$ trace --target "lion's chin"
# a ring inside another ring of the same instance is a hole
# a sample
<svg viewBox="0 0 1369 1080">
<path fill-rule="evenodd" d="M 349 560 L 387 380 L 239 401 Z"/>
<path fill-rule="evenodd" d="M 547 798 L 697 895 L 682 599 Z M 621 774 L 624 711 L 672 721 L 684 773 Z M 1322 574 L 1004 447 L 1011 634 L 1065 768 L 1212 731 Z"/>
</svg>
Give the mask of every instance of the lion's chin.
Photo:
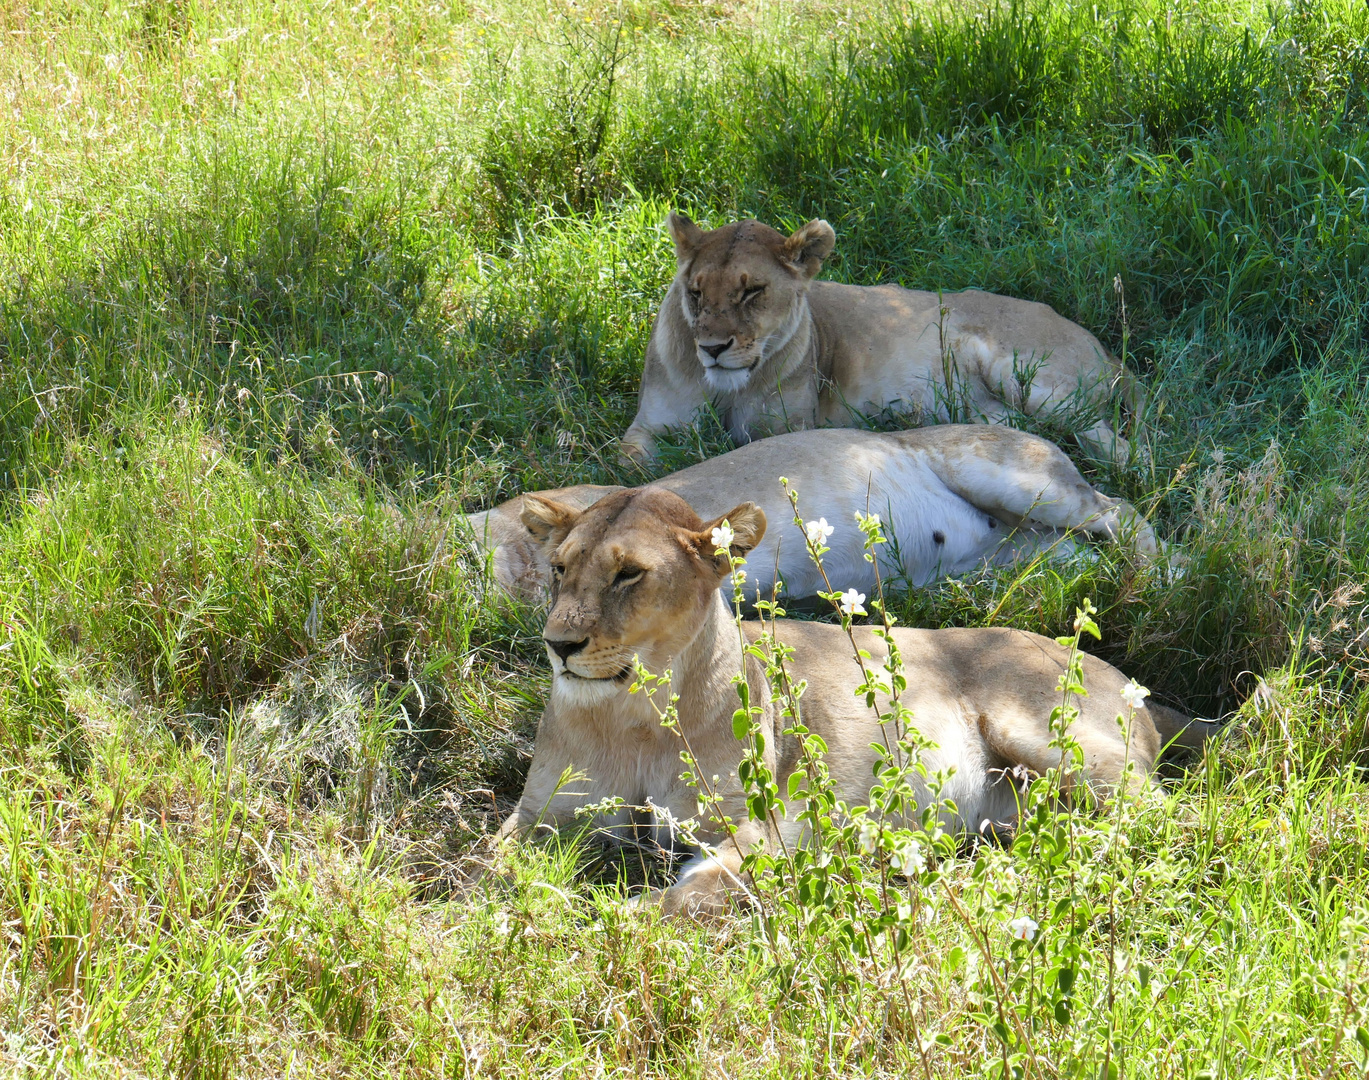
<svg viewBox="0 0 1369 1080">
<path fill-rule="evenodd" d="M 569 704 L 582 707 L 597 705 L 614 698 L 625 692 L 631 684 L 632 669 L 628 668 L 616 675 L 604 678 L 590 678 L 579 676 L 571 672 L 559 672 L 553 676 L 552 693 Z"/>
<path fill-rule="evenodd" d="M 754 362 L 751 366 L 740 368 L 724 368 L 720 366 L 708 367 L 704 369 L 704 380 L 711 390 L 723 393 L 735 394 L 744 389 L 748 384 L 755 366 Z"/>
</svg>

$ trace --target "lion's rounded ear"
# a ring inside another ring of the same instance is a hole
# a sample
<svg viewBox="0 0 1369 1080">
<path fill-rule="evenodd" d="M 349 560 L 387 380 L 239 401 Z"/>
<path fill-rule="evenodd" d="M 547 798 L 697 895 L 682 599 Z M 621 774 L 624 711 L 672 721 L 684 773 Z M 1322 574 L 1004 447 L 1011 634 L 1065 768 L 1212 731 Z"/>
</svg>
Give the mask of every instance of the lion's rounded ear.
<svg viewBox="0 0 1369 1080">
<path fill-rule="evenodd" d="M 533 494 L 524 494 L 520 521 L 533 537 L 544 544 L 550 543 L 559 544 L 566 536 L 579 516 L 579 512 L 561 503 Z"/>
<path fill-rule="evenodd" d="M 731 532 L 729 548 L 732 557 L 742 557 L 754 549 L 765 535 L 767 523 L 764 511 L 754 503 L 746 502 L 735 507 L 726 514 L 704 524 L 701 530 L 695 534 L 695 544 L 704 557 L 713 557 L 719 545 L 714 533 L 725 528 Z M 728 567 L 722 565 L 724 572 Z"/>
<path fill-rule="evenodd" d="M 678 261 L 684 262 L 693 256 L 704 236 L 703 232 L 688 216 L 672 211 L 668 219 L 668 226 L 674 242 Z"/>
<path fill-rule="evenodd" d="M 809 222 L 797 230 L 784 242 L 783 257 L 808 279 L 814 278 L 820 270 L 823 262 L 831 253 L 835 246 L 836 236 L 832 227 L 825 220 L 817 219 Z"/>
</svg>

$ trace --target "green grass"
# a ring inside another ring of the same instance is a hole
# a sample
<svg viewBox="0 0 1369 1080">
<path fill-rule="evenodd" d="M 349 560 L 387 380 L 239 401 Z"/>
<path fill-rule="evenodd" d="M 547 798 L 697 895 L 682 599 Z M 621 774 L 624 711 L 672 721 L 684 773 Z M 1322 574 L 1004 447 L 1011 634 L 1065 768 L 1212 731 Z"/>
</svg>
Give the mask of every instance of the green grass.
<svg viewBox="0 0 1369 1080">
<path fill-rule="evenodd" d="M 827 276 L 856 283 L 988 288 L 1049 302 L 1124 356 L 1150 389 L 1151 460 L 1090 478 L 1143 506 L 1188 562 L 1171 581 L 1115 559 L 955 582 L 899 601 L 899 616 L 921 625 L 1009 624 L 1060 634 L 1085 595 L 1101 608 L 1102 653 L 1170 703 L 1209 715 L 1240 707 L 1232 735 L 1208 763 L 1169 776 L 1172 802 L 1132 830 L 1138 878 L 1157 883 L 1124 932 L 1120 989 L 1104 1009 L 1107 936 L 1096 936 L 1072 1025 L 1035 1031 L 1033 1074 L 1154 1076 L 1364 1076 L 1369 704 L 1369 9 L 1345 0 L 953 6 L 640 0 L 358 4 L 140 0 L 12 5 L 0 11 L 0 362 L 0 1063 L 14 1076 L 901 1075 L 923 1068 L 902 1016 L 879 986 L 782 1000 L 742 921 L 706 927 L 660 924 L 617 906 L 619 884 L 643 873 L 578 846 L 522 848 L 478 883 L 487 832 L 518 793 L 546 680 L 535 611 L 497 607 L 448 529 L 452 516 L 536 486 L 644 478 L 615 464 L 654 310 L 674 269 L 663 217 L 675 205 L 713 223 L 748 214 L 787 226 L 821 215 L 840 237 Z M 922 1027 L 936 1076 L 976 1075 L 999 1062 L 964 960 L 970 932 L 943 909 L 915 946 Z M 719 452 L 709 430 L 668 447 L 659 471 Z M 951 889 L 977 889 L 969 860 L 946 871 Z"/>
</svg>

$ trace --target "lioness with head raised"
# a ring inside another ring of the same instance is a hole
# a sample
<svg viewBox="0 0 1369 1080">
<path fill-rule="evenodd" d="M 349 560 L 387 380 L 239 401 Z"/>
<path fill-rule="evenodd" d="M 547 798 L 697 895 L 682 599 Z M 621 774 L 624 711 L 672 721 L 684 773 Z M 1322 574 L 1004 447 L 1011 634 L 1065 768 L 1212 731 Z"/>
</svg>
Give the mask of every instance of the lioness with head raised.
<svg viewBox="0 0 1369 1080">
<path fill-rule="evenodd" d="M 619 798 L 627 808 L 656 808 L 656 815 L 624 809 L 603 822 L 610 830 L 655 829 L 663 846 L 672 845 L 667 822 L 696 818 L 698 793 L 680 779 L 680 735 L 662 727 L 644 693 L 630 694 L 636 657 L 653 673 L 671 672 L 669 691 L 678 695 L 679 727 L 697 760 L 697 773 L 714 779 L 722 811 L 736 823 L 741 851 L 756 841 L 775 842 L 768 826 L 749 820 L 737 771 L 743 747 L 732 735 L 733 674 L 745 669 L 753 704 L 759 704 L 767 761 L 784 791 L 799 753 L 754 657 L 746 656 L 718 587 L 730 571 L 726 555 L 718 555 L 714 530 L 729 522 L 734 556 L 753 550 L 767 530 L 763 512 L 749 502 L 705 523 L 675 494 L 649 486 L 613 493 L 582 512 L 536 496 L 526 496 L 522 516 L 548 549 L 555 584 L 543 636 L 554 673 L 524 792 L 500 834 L 575 821 L 578 808 Z M 941 796 L 953 799 L 959 815 L 947 828 L 1012 827 L 1018 804 L 1009 771 L 1020 764 L 1038 772 L 1060 763 L 1048 726 L 1067 652 L 1049 638 L 1010 629 L 895 630 L 909 683 L 904 700 L 914 710 L 919 731 L 938 745 L 923 757 L 929 770 L 955 770 Z M 851 805 L 867 801 L 879 728 L 855 690 L 861 677 L 840 626 L 779 621 L 778 637 L 795 651 L 786 666 L 807 681 L 803 722 L 828 745 L 827 762 L 841 798 Z M 1151 703 L 1137 710 L 1125 737 L 1117 723 L 1125 677 L 1108 663 L 1084 656 L 1084 673 L 1089 692 L 1070 731 L 1084 751 L 1087 782 L 1107 788 L 1123 783 L 1129 761 L 1137 784 L 1146 783 L 1164 741 L 1177 735 L 1190 745 L 1207 733 L 1205 724 Z M 715 851 L 692 860 L 662 899 L 667 912 L 715 910 L 740 883 L 740 856 L 715 819 L 698 822 L 698 836 Z M 868 631 L 857 630 L 856 641 L 879 665 L 884 645 Z M 787 846 L 802 840 L 793 812 L 778 825 Z M 746 623 L 743 631 L 754 641 L 760 624 Z"/>
<path fill-rule="evenodd" d="M 1044 305 L 976 290 L 941 294 L 888 286 L 862 287 L 814 280 L 836 240 L 828 222 L 813 220 L 788 237 L 752 219 L 705 232 L 684 215 L 670 214 L 678 269 L 653 326 L 640 387 L 638 412 L 620 445 L 625 458 L 652 456 L 656 434 L 688 422 L 701 407 L 713 403 L 734 439 L 741 443 L 783 431 L 819 426 L 851 426 L 859 416 L 894 412 L 918 422 L 997 422 L 1016 409 L 1041 416 L 1063 410 L 1072 418 L 1082 409 L 1089 419 L 1074 434 L 1086 451 L 1121 462 L 1129 453 L 1105 415 L 1114 390 L 1129 401 L 1134 395 L 1132 378 L 1091 333 Z"/>
<path fill-rule="evenodd" d="M 861 534 L 852 524 L 855 511 L 880 513 L 892 542 L 879 548 L 883 578 L 916 587 L 987 564 L 1004 565 L 1045 551 L 1052 557 L 1072 554 L 1079 535 L 1126 543 L 1140 556 L 1155 555 L 1158 547 L 1152 528 L 1129 503 L 1104 495 L 1089 484 L 1063 451 L 1045 439 L 1002 426 L 941 425 L 904 432 L 877 433 L 853 429 L 813 430 L 783 434 L 751 444 L 662 478 L 656 484 L 677 493 L 705 516 L 715 516 L 747 498 L 754 497 L 772 520 L 785 520 L 792 512 L 778 479 L 785 476 L 800 494 L 805 515 L 835 523 L 826 565 L 830 587 L 870 591 L 876 568 L 864 560 Z M 550 574 L 545 548 L 522 522 L 523 495 L 489 511 L 468 516 L 464 524 L 492 556 L 495 579 L 510 592 L 535 601 L 544 595 Z M 824 585 L 797 534 L 782 543 L 779 529 L 767 534 L 751 558 L 749 596 L 757 588 L 767 598 L 777 578 L 791 597 L 813 596 Z M 621 488 L 582 484 L 541 494 L 580 510 Z"/>
</svg>

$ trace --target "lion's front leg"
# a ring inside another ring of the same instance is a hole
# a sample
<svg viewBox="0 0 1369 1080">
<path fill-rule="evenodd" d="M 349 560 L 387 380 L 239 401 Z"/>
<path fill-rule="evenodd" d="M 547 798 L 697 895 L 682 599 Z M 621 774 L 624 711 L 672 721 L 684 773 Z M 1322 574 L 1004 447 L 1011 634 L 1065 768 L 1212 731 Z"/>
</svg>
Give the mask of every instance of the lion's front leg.
<svg viewBox="0 0 1369 1080">
<path fill-rule="evenodd" d="M 621 438 L 619 452 L 621 462 L 627 464 L 650 461 L 655 455 L 655 440 L 651 432 L 644 427 L 634 422 Z"/>
<path fill-rule="evenodd" d="M 698 410 L 709 403 L 700 378 L 673 372 L 661 357 L 657 328 L 649 344 L 638 396 L 638 410 L 632 423 L 620 441 L 620 457 L 626 464 L 648 460 L 655 455 L 655 437 L 668 429 L 689 424 Z"/>
<path fill-rule="evenodd" d="M 517 834 L 521 830 L 519 808 L 515 807 L 514 811 L 505 819 L 496 834 L 496 841 L 502 841 Z"/>
<path fill-rule="evenodd" d="M 498 831 L 498 839 L 521 834 L 534 835 L 540 832 L 553 832 L 565 826 L 587 822 L 581 816 L 581 807 L 597 804 L 620 794 L 620 780 L 592 750 L 583 745 L 575 746 L 549 706 L 540 724 L 532 761 L 519 802 Z M 624 827 L 629 815 L 625 809 L 613 813 L 595 816 L 594 823 L 611 833 Z"/>
<path fill-rule="evenodd" d="M 684 866 L 675 883 L 658 896 L 665 916 L 681 915 L 695 917 L 721 914 L 734 905 L 745 905 L 752 896 L 753 884 L 749 875 L 742 870 L 743 856 L 759 845 L 769 840 L 768 831 L 760 823 L 746 819 L 744 805 L 728 809 L 739 810 L 729 831 L 710 829 L 704 849 Z"/>
<path fill-rule="evenodd" d="M 662 912 L 666 917 L 682 916 L 693 918 L 723 914 L 732 904 L 743 903 L 751 896 L 750 884 L 741 871 L 741 858 L 728 842 L 728 848 L 711 855 L 701 854 L 685 866 L 675 884 L 664 890 L 660 898 Z"/>
<path fill-rule="evenodd" d="M 818 396 L 815 388 L 808 379 L 773 388 L 768 394 L 750 399 L 738 399 L 726 412 L 725 419 L 729 433 L 738 445 L 787 432 L 811 429 L 816 426 Z"/>
</svg>

